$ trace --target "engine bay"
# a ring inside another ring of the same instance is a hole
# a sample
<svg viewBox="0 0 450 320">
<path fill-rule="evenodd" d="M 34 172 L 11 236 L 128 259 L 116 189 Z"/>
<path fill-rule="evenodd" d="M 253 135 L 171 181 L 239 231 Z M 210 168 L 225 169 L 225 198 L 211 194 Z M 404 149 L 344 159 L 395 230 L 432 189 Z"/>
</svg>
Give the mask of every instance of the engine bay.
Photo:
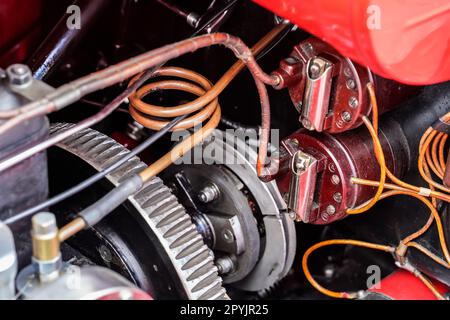
<svg viewBox="0 0 450 320">
<path fill-rule="evenodd" d="M 450 255 L 446 244 L 450 234 L 450 168 L 448 139 L 450 118 L 450 59 L 443 52 L 441 61 L 425 51 L 448 50 L 448 38 L 411 48 L 399 58 L 397 47 L 376 48 L 381 43 L 376 30 L 367 40 L 365 29 L 345 29 L 367 23 L 364 15 L 342 16 L 351 9 L 373 18 L 368 1 L 343 3 L 335 9 L 329 0 L 303 1 L 275 1 L 205 0 L 197 1 L 159 0 L 88 1 L 3 0 L 0 6 L 0 263 L 0 300 L 322 300 L 345 299 L 370 300 L 448 300 L 450 282 Z M 438 1 L 418 8 L 428 12 L 445 7 Z M 449 23 L 447 12 L 442 20 L 439 15 L 432 22 L 444 29 Z M 382 10 L 394 1 L 379 1 Z M 403 38 L 409 39 L 407 27 Z"/>
</svg>

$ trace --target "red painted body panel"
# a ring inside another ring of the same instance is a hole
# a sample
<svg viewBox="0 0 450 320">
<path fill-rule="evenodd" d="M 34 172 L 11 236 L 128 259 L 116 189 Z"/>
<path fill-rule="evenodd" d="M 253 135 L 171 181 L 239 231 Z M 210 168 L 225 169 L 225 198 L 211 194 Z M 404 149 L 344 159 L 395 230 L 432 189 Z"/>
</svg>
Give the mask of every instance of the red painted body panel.
<svg viewBox="0 0 450 320">
<path fill-rule="evenodd" d="M 359 63 L 369 67 L 376 73 L 384 77 L 410 84 L 430 84 L 450 80 L 450 1 L 446 0 L 253 0 L 284 18 L 288 19 L 303 29 L 331 44 L 342 54 L 351 58 Z"/>
<path fill-rule="evenodd" d="M 372 288 L 368 291 L 376 292 L 395 300 L 437 300 L 436 296 L 425 285 L 422 281 L 406 270 L 398 270 L 385 278 L 378 284 L 378 288 Z M 448 292 L 448 288 L 440 283 L 434 282 L 433 284 L 441 294 Z"/>
<path fill-rule="evenodd" d="M 41 15 L 42 9 L 42 0 L 2 0 L 0 3 L 0 66 L 5 66 L 15 62 L 19 62 L 25 59 L 28 53 L 30 45 L 36 37 L 38 30 L 36 26 Z"/>
</svg>

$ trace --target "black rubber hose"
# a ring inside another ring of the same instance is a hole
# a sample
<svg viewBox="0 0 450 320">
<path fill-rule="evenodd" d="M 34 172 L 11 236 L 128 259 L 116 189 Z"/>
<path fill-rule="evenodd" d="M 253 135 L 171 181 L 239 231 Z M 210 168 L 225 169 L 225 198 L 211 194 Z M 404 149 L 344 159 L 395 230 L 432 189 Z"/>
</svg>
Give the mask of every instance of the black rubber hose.
<svg viewBox="0 0 450 320">
<path fill-rule="evenodd" d="M 141 189 L 144 183 L 140 176 L 136 174 L 126 179 L 100 199 L 90 206 L 79 213 L 78 216 L 82 218 L 86 223 L 88 227 L 92 227 L 100 221 L 124 202 L 133 194 Z"/>
</svg>

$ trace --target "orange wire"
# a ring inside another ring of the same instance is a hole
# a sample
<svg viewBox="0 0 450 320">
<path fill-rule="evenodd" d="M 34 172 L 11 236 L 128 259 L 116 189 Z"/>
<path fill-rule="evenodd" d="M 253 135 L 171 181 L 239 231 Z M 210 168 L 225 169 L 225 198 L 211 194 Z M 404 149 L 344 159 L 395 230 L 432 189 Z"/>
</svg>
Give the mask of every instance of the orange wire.
<svg viewBox="0 0 450 320">
<path fill-rule="evenodd" d="M 347 239 L 334 239 L 320 242 L 310 247 L 305 253 L 302 260 L 302 266 L 305 276 L 312 286 L 320 292 L 330 297 L 337 298 L 345 298 L 354 299 L 358 297 L 358 293 L 352 292 L 354 293 L 340 292 L 334 291 L 327 289 L 322 286 L 314 279 L 309 270 L 308 265 L 308 259 L 312 252 L 318 249 L 326 246 L 337 245 L 353 245 L 392 253 L 395 252 L 395 248 L 389 246 L 376 244 L 371 243 L 362 241 Z"/>
<path fill-rule="evenodd" d="M 444 149 L 448 135 L 438 134 L 435 140 L 436 132 L 431 127 L 427 129 L 421 138 L 419 146 L 419 171 L 426 181 L 431 185 L 427 192 L 432 202 L 423 196 L 423 188 L 409 184 L 395 177 L 386 166 L 383 152 L 378 135 L 378 108 L 373 84 L 369 83 L 367 87 L 372 105 L 372 123 L 365 117 L 361 118 L 368 129 L 373 141 L 375 155 L 380 166 L 380 181 L 373 181 L 357 178 L 351 178 L 352 183 L 369 186 L 378 187 L 377 191 L 374 197 L 356 208 L 346 210 L 348 214 L 357 214 L 368 210 L 378 201 L 394 195 L 406 195 L 414 197 L 422 202 L 430 209 L 431 213 L 429 218 L 423 227 L 403 239 L 400 244 L 415 248 L 435 261 L 450 269 L 450 254 L 446 243 L 441 220 L 436 208 L 436 198 L 450 202 L 450 195 L 435 191 L 435 187 L 446 192 L 450 192 L 450 190 L 434 182 L 431 178 L 429 167 L 441 178 L 445 169 Z M 337 292 L 324 288 L 314 279 L 309 271 L 307 263 L 311 253 L 322 247 L 339 244 L 354 245 L 393 253 L 397 250 L 393 247 L 355 240 L 347 239 L 336 239 L 319 242 L 308 249 L 303 256 L 302 265 L 307 280 L 320 292 L 334 298 L 358 298 L 358 293 Z M 431 227 L 433 220 L 436 221 L 441 248 L 447 262 L 432 253 L 417 243 L 412 241 L 425 233 Z M 414 273 L 433 293 L 439 299 L 444 299 L 430 281 L 418 271 Z M 442 118 L 446 121 L 450 121 L 450 112 Z M 387 175 L 394 184 L 386 183 L 385 179 Z M 427 148 L 433 140 L 432 151 Z M 393 190 L 383 193 L 385 187 Z"/>
<path fill-rule="evenodd" d="M 407 247 L 411 247 L 416 249 L 425 255 L 432 259 L 432 260 L 448 269 L 450 269 L 450 263 L 445 261 L 444 260 L 433 253 L 431 252 L 427 249 L 416 242 L 413 241 L 406 244 Z"/>
<path fill-rule="evenodd" d="M 439 138 L 434 141 L 432 147 L 432 159 L 435 166 L 439 171 L 442 175 L 442 180 L 444 173 L 445 167 L 446 166 L 442 167 L 439 159 L 439 155 L 440 151 L 441 141 L 443 141 L 445 137 L 445 133 L 441 133 L 439 136 Z M 438 145 L 439 143 L 439 147 Z"/>
<path fill-rule="evenodd" d="M 373 141 L 374 145 L 374 151 L 380 164 L 380 178 L 378 188 L 376 193 L 374 197 L 366 204 L 351 209 L 347 209 L 346 214 L 359 214 L 364 212 L 368 210 L 374 206 L 379 199 L 383 191 L 386 178 L 386 169 L 385 160 L 383 152 L 380 141 L 377 137 L 377 133 L 367 117 L 363 116 L 362 119 L 364 123 L 369 131 Z"/>
<path fill-rule="evenodd" d="M 435 295 L 438 300 L 446 300 L 440 293 L 433 284 L 430 280 L 421 273 L 418 271 L 417 271 L 414 273 L 417 278 L 421 280 L 430 291 Z"/>
<path fill-rule="evenodd" d="M 428 165 L 437 177 L 438 176 L 442 181 L 443 177 L 443 173 L 440 167 L 441 166 L 436 166 L 437 158 L 437 146 L 443 134 L 444 133 L 439 133 L 433 140 L 431 147 L 426 149 L 425 158 L 428 164 Z"/>
<path fill-rule="evenodd" d="M 445 146 L 445 145 L 448 138 L 448 134 L 445 134 L 441 140 L 439 147 L 439 160 L 440 166 L 442 169 L 445 174 L 446 162 L 444 154 Z"/>
<path fill-rule="evenodd" d="M 425 164 L 424 160 L 425 158 L 426 151 L 428 148 L 431 142 L 436 135 L 437 131 L 430 128 L 431 132 L 426 136 L 424 134 L 424 141 L 422 147 L 421 149 L 420 147 L 418 162 L 419 172 L 423 179 L 428 183 L 436 188 L 445 192 L 450 193 L 450 189 L 449 189 L 443 185 L 436 182 L 432 179 L 430 175 L 426 173 L 424 168 Z"/>
</svg>

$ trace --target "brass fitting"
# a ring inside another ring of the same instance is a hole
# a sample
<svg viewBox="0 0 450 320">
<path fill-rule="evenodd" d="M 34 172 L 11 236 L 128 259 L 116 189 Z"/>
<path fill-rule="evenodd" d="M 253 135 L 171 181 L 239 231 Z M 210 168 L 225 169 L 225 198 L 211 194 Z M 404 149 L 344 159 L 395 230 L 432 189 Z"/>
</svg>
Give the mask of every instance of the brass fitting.
<svg viewBox="0 0 450 320">
<path fill-rule="evenodd" d="M 39 213 L 32 217 L 32 233 L 33 263 L 39 276 L 42 281 L 47 281 L 53 279 L 59 275 L 59 271 L 61 267 L 61 259 L 59 235 L 59 231 L 56 223 L 56 219 L 54 215 L 50 213 Z"/>
</svg>

